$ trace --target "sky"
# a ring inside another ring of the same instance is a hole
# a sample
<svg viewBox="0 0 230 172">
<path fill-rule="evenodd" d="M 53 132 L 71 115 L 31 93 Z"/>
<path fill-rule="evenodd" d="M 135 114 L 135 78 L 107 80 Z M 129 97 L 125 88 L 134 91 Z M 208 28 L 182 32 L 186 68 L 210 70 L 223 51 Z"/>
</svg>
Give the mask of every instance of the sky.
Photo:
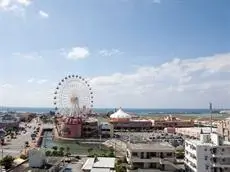
<svg viewBox="0 0 230 172">
<path fill-rule="evenodd" d="M 0 106 L 35 107 L 52 107 L 55 88 L 59 81 L 64 77 L 70 74 L 80 75 L 88 81 L 92 87 L 94 95 L 94 107 L 104 108 L 108 107 L 141 108 L 208 108 L 210 102 L 217 108 L 230 108 L 230 19 L 230 0 L 89 0 L 0 0 Z"/>
</svg>

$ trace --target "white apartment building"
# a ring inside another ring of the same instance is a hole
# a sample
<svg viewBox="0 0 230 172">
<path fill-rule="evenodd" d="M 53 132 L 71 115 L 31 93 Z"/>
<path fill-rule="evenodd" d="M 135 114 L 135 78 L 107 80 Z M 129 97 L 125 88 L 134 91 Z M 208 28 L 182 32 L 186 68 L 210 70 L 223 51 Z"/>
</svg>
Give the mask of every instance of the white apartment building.
<svg viewBox="0 0 230 172">
<path fill-rule="evenodd" d="M 186 140 L 185 143 L 185 162 L 184 160 L 186 172 L 230 172 L 230 143 L 228 142 L 223 141 L 223 140 L 219 135 L 215 133 L 210 133 L 212 134 L 200 134 L 200 140 Z"/>
<path fill-rule="evenodd" d="M 134 144 L 129 143 L 127 146 L 126 158 L 129 165 L 128 172 L 157 172 L 162 171 L 173 172 L 177 170 L 178 168 L 179 167 L 174 164 L 175 162 L 175 148 L 170 145 L 171 144 L 165 143 L 161 143 L 141 144 Z"/>
</svg>

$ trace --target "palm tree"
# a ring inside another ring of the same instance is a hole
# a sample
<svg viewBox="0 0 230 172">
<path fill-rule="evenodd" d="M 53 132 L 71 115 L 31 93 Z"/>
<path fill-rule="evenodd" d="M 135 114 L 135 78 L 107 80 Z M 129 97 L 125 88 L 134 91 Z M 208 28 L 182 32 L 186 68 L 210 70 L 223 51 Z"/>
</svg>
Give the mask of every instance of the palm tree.
<svg viewBox="0 0 230 172">
<path fill-rule="evenodd" d="M 66 148 L 66 152 L 69 153 L 70 149 L 70 147 L 68 145 Z"/>
<path fill-rule="evenodd" d="M 68 145 L 66 148 L 66 152 L 65 156 L 69 156 L 70 154 L 70 147 Z"/>
</svg>

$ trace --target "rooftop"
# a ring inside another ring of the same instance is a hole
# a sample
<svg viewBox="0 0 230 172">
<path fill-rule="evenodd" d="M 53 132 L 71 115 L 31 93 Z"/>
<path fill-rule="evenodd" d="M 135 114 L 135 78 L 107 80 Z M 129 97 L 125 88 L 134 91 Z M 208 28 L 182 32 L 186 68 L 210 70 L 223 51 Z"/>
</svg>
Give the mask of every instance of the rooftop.
<svg viewBox="0 0 230 172">
<path fill-rule="evenodd" d="M 132 150 L 144 150 L 149 151 L 147 150 L 152 151 L 154 150 L 158 151 L 156 150 L 163 151 L 161 150 L 173 151 L 176 149 L 168 143 L 164 142 L 166 143 L 158 142 L 154 142 L 156 143 L 144 144 L 146 143 L 142 144 L 143 143 L 139 144 L 128 144 L 128 148 Z"/>
<path fill-rule="evenodd" d="M 129 114 L 125 112 L 124 112 L 121 108 L 114 113 L 110 115 L 110 118 L 120 119 L 124 119 L 122 118 L 126 119 L 130 119 L 131 118 L 131 114 L 130 116 Z"/>
<path fill-rule="evenodd" d="M 110 172 L 112 171 L 108 168 L 92 168 L 90 172 Z"/>
<path fill-rule="evenodd" d="M 93 166 L 95 168 L 114 168 L 115 164 L 115 158 L 113 158 L 107 157 L 109 158 L 105 157 L 98 157 Z"/>
<path fill-rule="evenodd" d="M 115 166 L 115 158 L 105 157 L 98 157 L 97 159 L 93 158 L 88 158 L 86 162 L 83 166 L 82 169 L 86 170 L 90 170 L 94 168 L 108 168 L 106 169 L 114 168 Z"/>
<path fill-rule="evenodd" d="M 193 145 L 200 146 L 221 146 L 219 145 L 224 146 L 230 146 L 230 142 L 224 141 L 223 140 L 218 134 L 214 133 L 210 133 L 206 134 L 201 134 L 202 138 L 201 136 L 199 140 L 195 139 L 188 139 L 185 141 L 192 143 Z"/>
</svg>

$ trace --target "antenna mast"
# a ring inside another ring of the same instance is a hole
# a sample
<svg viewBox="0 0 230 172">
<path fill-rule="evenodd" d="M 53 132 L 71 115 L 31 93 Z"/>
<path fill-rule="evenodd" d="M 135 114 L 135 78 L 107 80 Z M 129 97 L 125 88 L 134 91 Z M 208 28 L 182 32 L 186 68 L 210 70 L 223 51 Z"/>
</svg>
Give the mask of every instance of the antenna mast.
<svg viewBox="0 0 230 172">
<path fill-rule="evenodd" d="M 210 115 L 210 128 L 211 126 L 210 130 L 211 128 L 210 133 L 212 133 L 212 111 L 213 113 L 212 108 L 212 103 L 210 101 L 209 105 Z"/>
</svg>

